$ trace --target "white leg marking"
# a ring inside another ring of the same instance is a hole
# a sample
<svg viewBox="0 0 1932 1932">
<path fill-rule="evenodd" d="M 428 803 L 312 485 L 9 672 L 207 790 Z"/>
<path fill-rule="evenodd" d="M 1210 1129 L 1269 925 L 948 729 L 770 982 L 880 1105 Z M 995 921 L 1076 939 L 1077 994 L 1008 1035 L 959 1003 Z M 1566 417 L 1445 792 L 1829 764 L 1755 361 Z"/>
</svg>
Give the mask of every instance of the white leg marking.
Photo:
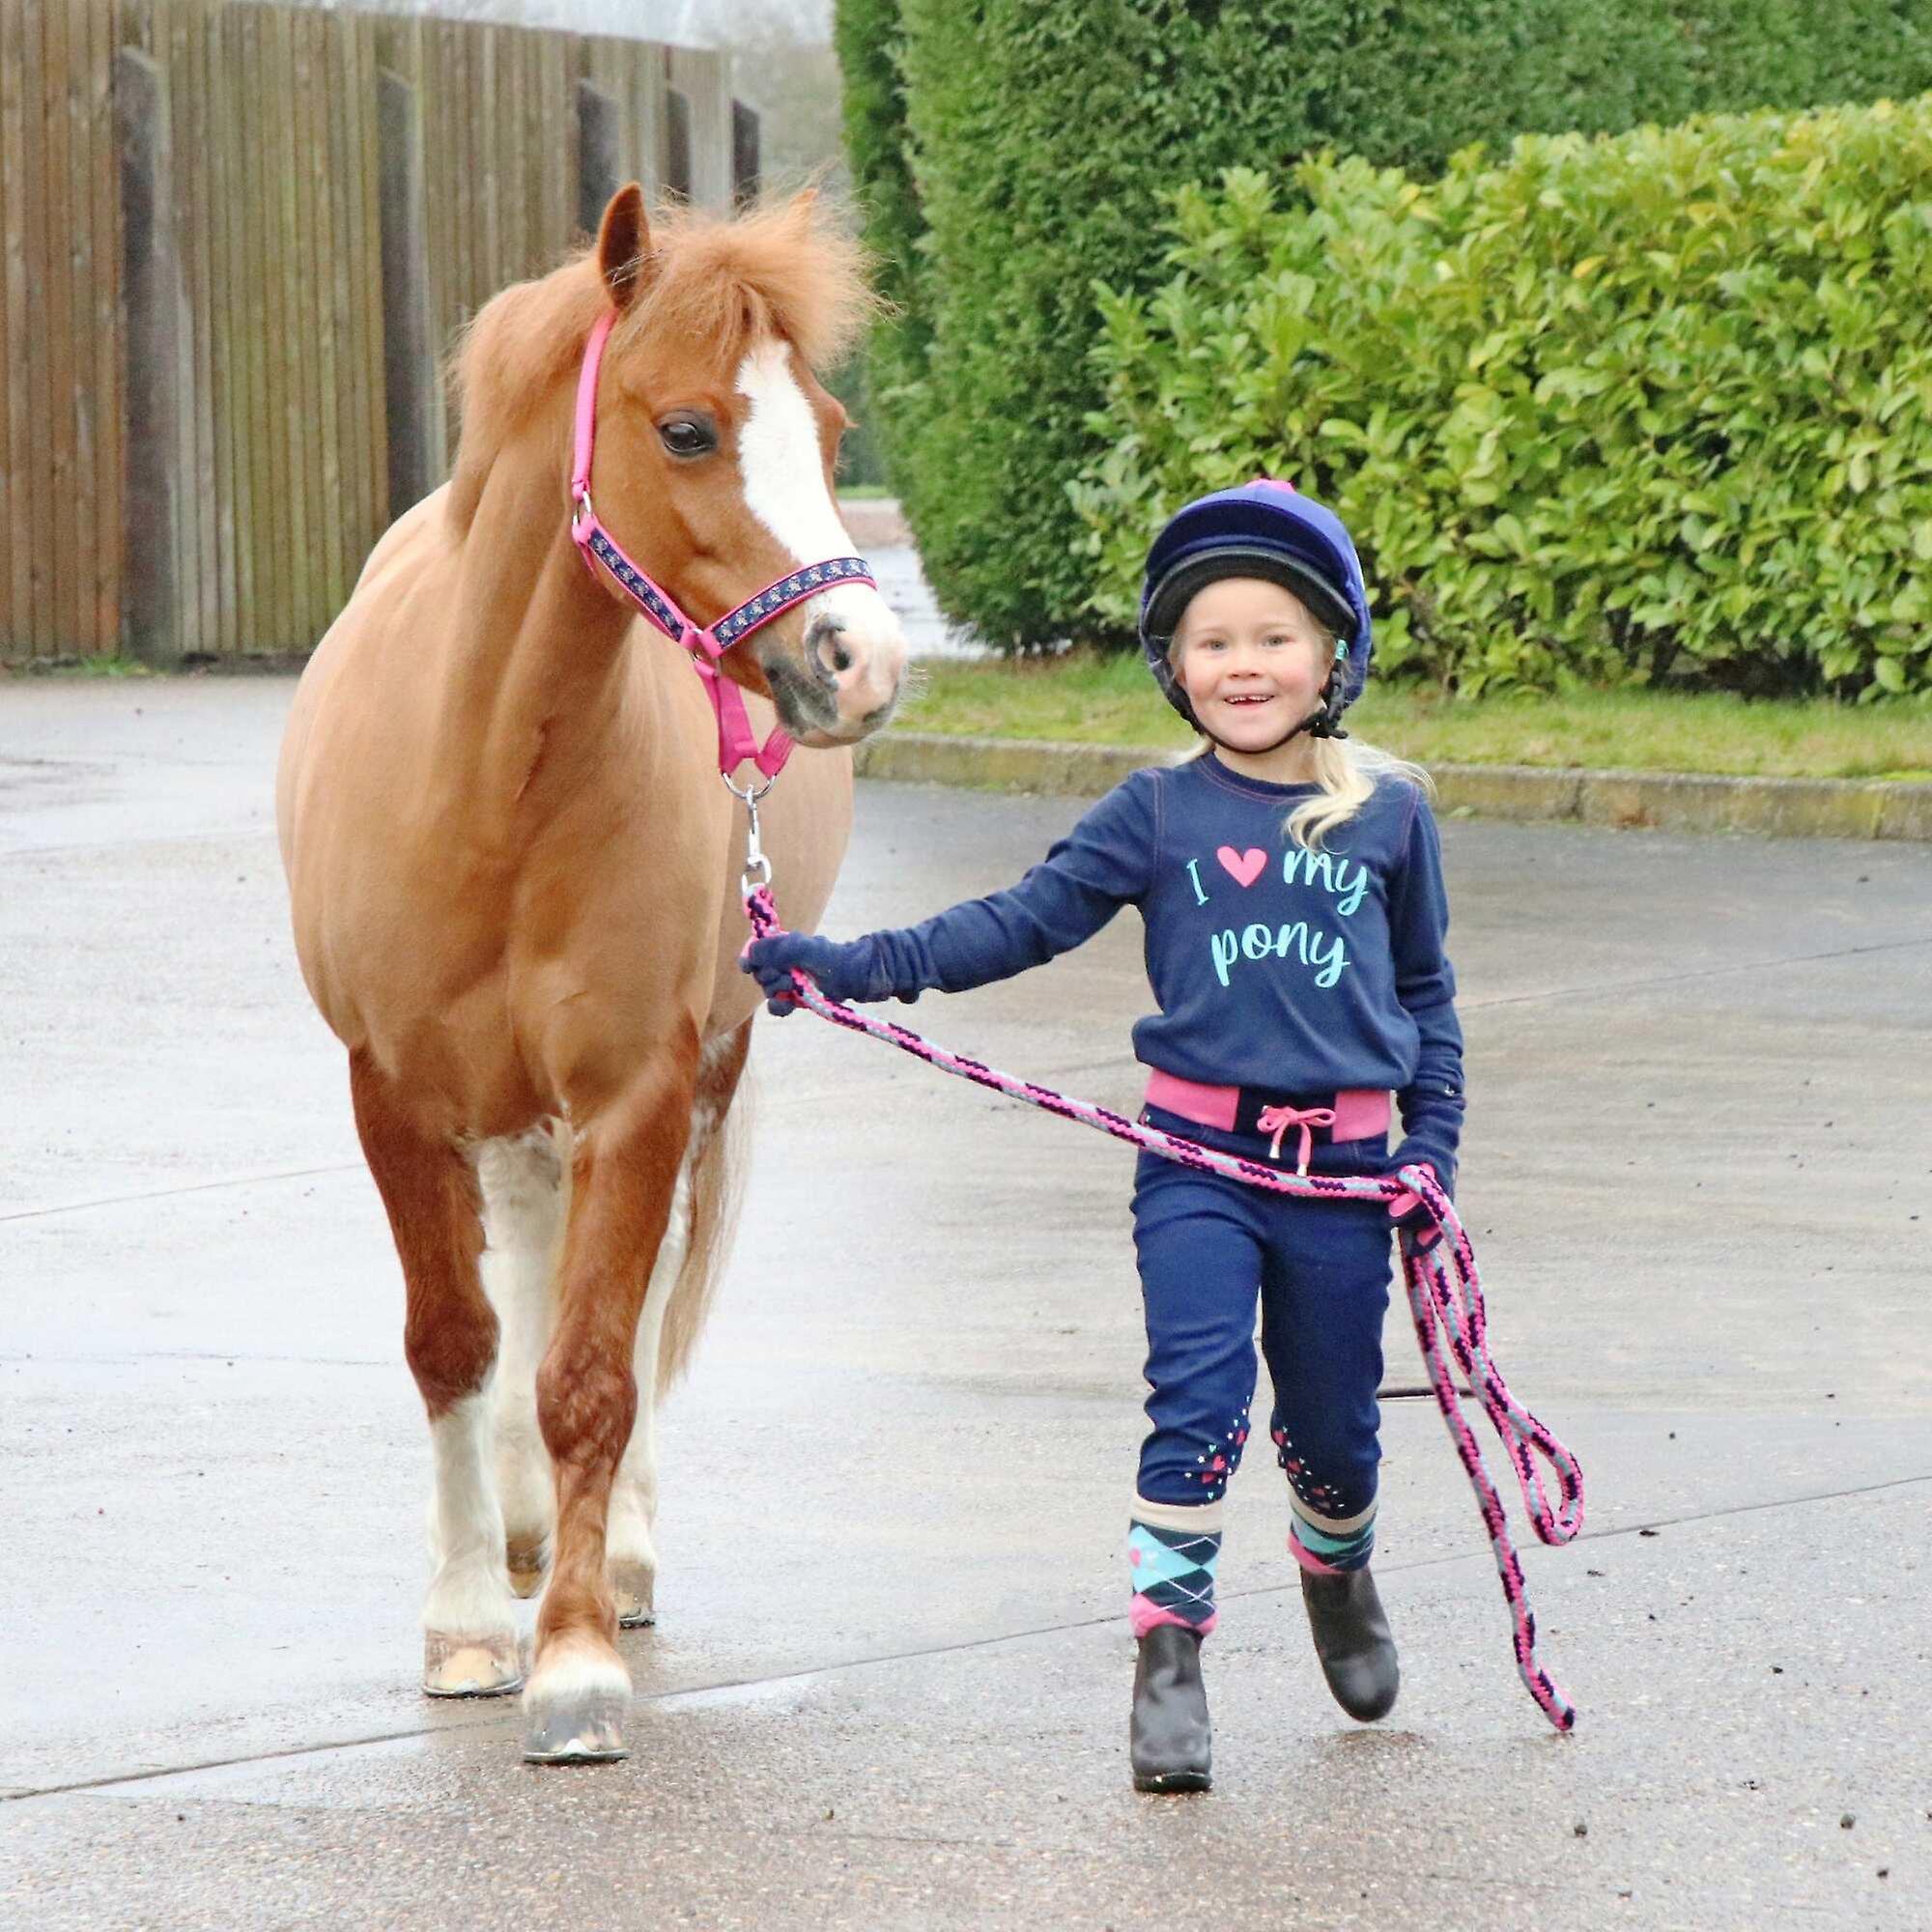
<svg viewBox="0 0 1932 1932">
<path fill-rule="evenodd" d="M 627 1699 L 632 1693 L 632 1679 L 622 1660 L 585 1645 L 576 1646 L 553 1644 L 545 1660 L 534 1669 L 526 1691 L 526 1707 L 607 1693 Z"/>
<path fill-rule="evenodd" d="M 453 1650 L 476 1644 L 496 1653 L 515 1663 L 515 1604 L 505 1573 L 503 1524 L 496 1493 L 489 1450 L 489 1396 L 487 1390 L 460 1401 L 431 1425 L 436 1485 L 432 1512 L 431 1556 L 435 1571 L 422 1613 L 432 1666 L 430 1688 L 437 1689 L 434 1666 Z"/>
<path fill-rule="evenodd" d="M 481 1264 L 482 1282 L 500 1322 L 498 1360 L 494 1385 L 495 1456 L 506 1535 L 513 1554 L 514 1582 L 527 1595 L 548 1559 L 554 1514 L 553 1475 L 537 1418 L 535 1379 L 552 1333 L 554 1306 L 554 1286 L 567 1216 L 567 1168 L 552 1132 L 540 1127 L 523 1135 L 482 1143 L 473 1154 L 483 1198 L 486 1246 Z"/>
</svg>

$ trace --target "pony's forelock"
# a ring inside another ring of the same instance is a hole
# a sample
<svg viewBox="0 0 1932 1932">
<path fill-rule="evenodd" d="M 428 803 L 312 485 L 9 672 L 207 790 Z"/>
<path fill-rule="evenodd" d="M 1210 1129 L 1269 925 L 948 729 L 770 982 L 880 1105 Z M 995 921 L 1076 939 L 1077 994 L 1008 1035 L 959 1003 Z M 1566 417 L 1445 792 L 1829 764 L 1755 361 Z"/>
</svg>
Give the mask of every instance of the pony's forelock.
<svg viewBox="0 0 1932 1932">
<path fill-rule="evenodd" d="M 646 288 L 631 304 L 613 336 L 613 345 L 663 332 L 718 345 L 723 362 L 734 369 L 753 337 L 776 334 L 791 343 L 808 366 L 825 372 L 850 349 L 881 305 L 867 284 L 865 251 L 847 227 L 819 196 L 807 194 L 724 218 L 686 207 L 663 209 L 653 214 Z"/>
<path fill-rule="evenodd" d="M 837 209 L 816 195 L 802 195 L 725 217 L 676 205 L 652 212 L 644 285 L 611 335 L 611 355 L 659 333 L 712 346 L 722 376 L 735 371 L 751 342 L 768 336 L 782 337 L 814 371 L 826 371 L 848 351 L 883 305 L 868 286 L 867 254 Z M 610 301 L 593 247 L 581 250 L 549 275 L 503 289 L 483 306 L 466 328 L 451 359 L 450 378 L 462 426 L 451 494 L 451 514 L 467 526 L 494 459 L 542 400 L 575 370 L 590 328 Z"/>
</svg>

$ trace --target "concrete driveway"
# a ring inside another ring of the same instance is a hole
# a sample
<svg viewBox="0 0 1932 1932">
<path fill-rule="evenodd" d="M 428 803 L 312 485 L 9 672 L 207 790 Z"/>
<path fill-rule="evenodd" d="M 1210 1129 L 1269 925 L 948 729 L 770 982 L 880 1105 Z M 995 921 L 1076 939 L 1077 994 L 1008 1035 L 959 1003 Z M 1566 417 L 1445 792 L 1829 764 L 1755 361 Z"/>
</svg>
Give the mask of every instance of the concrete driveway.
<svg viewBox="0 0 1932 1932">
<path fill-rule="evenodd" d="M 268 789 L 287 681 L 0 681 L 0 1924 L 37 1926 L 567 1926 L 1709 1928 L 1932 1925 L 1932 850 L 1452 823 L 1444 830 L 1473 1099 L 1462 1206 L 1481 1248 L 1498 1360 L 1589 1471 L 1589 1529 L 1572 1549 L 1525 1553 L 1548 1662 L 1582 1711 L 1575 1736 L 1555 1737 L 1514 1679 L 1501 1600 L 1465 1485 L 1429 1405 L 1390 1403 L 1379 1575 L 1405 1654 L 1405 1695 L 1389 1724 L 1357 1730 L 1326 1700 L 1308 1649 L 1275 1470 L 1257 1455 L 1233 1490 L 1222 1631 L 1208 1648 L 1218 1789 L 1204 1801 L 1138 1799 L 1126 1784 L 1123 1521 L 1141 1419 L 1126 1151 L 802 1017 L 762 1032 L 754 1179 L 735 1263 L 695 1374 L 667 1417 L 660 1628 L 625 1637 L 640 1695 L 626 1765 L 585 1773 L 526 1770 L 510 1707 L 429 1705 L 415 1691 L 428 1439 L 400 1350 L 400 1277 L 352 1131 L 340 1053 L 305 1003 L 286 932 Z M 833 930 L 904 921 L 1018 875 L 1078 810 L 1073 804 L 868 785 Z M 1120 1106 L 1136 1097 L 1125 1030 L 1146 998 L 1132 917 L 1047 970 L 914 1014 L 937 1037 Z M 1406 1328 L 1391 1329 L 1393 1378 L 1417 1379 Z"/>
</svg>

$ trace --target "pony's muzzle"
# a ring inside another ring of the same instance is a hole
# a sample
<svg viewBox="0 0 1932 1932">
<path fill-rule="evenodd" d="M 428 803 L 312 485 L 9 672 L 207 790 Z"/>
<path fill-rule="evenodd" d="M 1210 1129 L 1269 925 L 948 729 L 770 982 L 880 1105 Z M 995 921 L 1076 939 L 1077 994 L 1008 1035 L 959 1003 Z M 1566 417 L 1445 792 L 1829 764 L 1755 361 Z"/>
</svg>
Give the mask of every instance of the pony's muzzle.
<svg viewBox="0 0 1932 1932">
<path fill-rule="evenodd" d="M 843 611 L 824 611 L 815 613 L 806 627 L 803 641 L 806 664 L 821 696 L 831 700 L 833 714 L 818 744 L 848 744 L 876 728 L 888 717 L 897 696 L 908 651 L 895 618 L 875 630 Z"/>
</svg>

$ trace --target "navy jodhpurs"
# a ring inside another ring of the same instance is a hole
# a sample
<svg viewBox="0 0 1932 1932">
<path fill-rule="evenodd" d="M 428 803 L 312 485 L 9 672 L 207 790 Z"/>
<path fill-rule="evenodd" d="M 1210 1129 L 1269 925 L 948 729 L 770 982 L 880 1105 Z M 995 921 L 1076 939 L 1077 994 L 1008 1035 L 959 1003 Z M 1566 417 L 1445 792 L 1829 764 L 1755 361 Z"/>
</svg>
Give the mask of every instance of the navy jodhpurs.
<svg viewBox="0 0 1932 1932">
<path fill-rule="evenodd" d="M 1152 1427 L 1143 1445 L 1137 1492 L 1149 1501 L 1179 1505 L 1210 1503 L 1222 1497 L 1245 1444 L 1258 1373 L 1253 1338 L 1259 1297 L 1263 1347 L 1276 1394 L 1270 1428 L 1280 1462 L 1303 1505 L 1320 1517 L 1349 1519 L 1375 1502 L 1379 1460 L 1378 1389 L 1382 1374 L 1381 1328 L 1389 1297 L 1393 1230 L 1384 1203 L 1290 1198 L 1142 1152 L 1137 1163 L 1133 1216 L 1149 1339 L 1147 1412 Z M 1311 1172 L 1379 1175 L 1387 1170 L 1386 1137 L 1317 1147 Z M 1253 1157 L 1249 1137 L 1223 1133 L 1149 1107 L 1142 1120 L 1173 1133 Z"/>
</svg>

